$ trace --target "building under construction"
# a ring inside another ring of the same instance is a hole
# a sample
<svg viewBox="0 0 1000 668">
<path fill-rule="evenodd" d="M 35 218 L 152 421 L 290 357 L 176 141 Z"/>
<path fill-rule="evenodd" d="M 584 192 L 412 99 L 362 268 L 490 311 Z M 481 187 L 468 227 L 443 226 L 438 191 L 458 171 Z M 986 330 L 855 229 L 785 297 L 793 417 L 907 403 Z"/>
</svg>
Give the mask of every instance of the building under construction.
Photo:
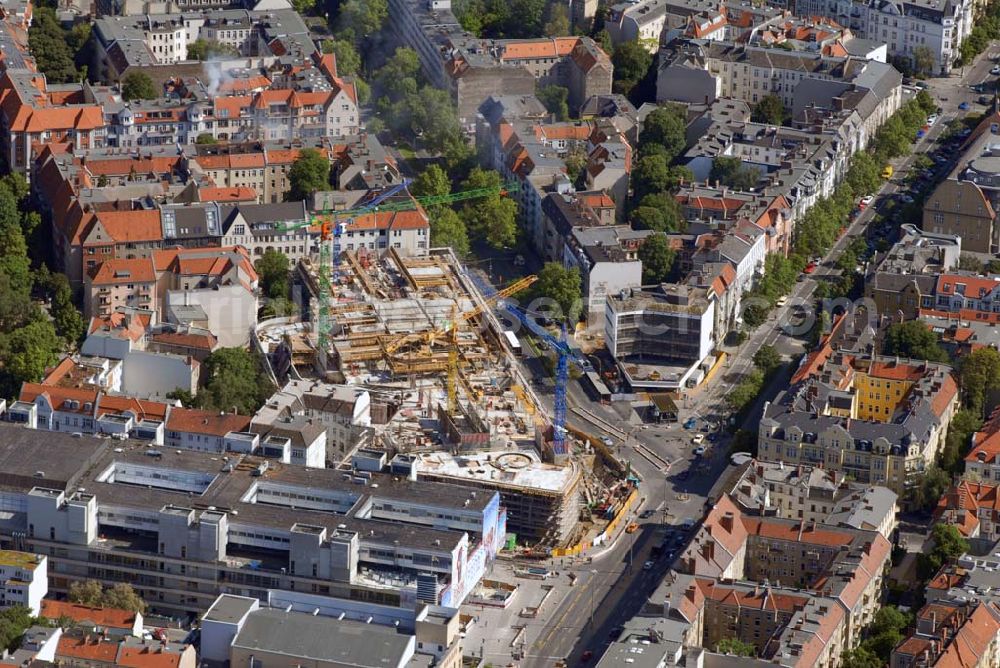
<svg viewBox="0 0 1000 668">
<path fill-rule="evenodd" d="M 417 258 L 403 257 L 392 249 L 383 255 L 344 252 L 329 278 L 319 276 L 315 266 L 305 261 L 298 268 L 313 301 L 312 312 L 318 316 L 324 286 L 329 285 L 329 300 L 324 310 L 325 332 L 312 331 L 311 343 L 316 349 L 312 367 L 330 381 L 361 385 L 373 392 L 390 396 L 398 410 L 386 424 L 378 427 L 371 446 L 386 452 L 396 473 L 498 491 L 506 508 L 508 529 L 523 543 L 559 546 L 579 536 L 583 499 L 606 487 L 591 474 L 590 458 L 571 455 L 586 449 L 581 443 L 572 444 L 569 457 L 554 458 L 551 426 L 491 310 L 498 299 L 531 285 L 533 276 L 486 296 L 448 249 Z"/>
</svg>

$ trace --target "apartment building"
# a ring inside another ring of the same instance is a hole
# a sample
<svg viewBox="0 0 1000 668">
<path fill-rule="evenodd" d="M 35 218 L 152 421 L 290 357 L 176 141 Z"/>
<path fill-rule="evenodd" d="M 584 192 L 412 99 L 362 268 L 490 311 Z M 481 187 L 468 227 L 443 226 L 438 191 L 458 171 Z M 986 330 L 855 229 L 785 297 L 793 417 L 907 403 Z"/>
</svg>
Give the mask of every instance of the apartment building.
<svg viewBox="0 0 1000 668">
<path fill-rule="evenodd" d="M 934 306 L 934 295 L 937 284 L 937 276 L 957 268 L 962 248 L 962 238 L 956 235 L 924 232 L 911 225 L 902 225 L 901 230 L 902 238 L 883 255 L 878 256 L 866 267 L 865 282 L 865 296 L 873 302 L 879 314 L 894 317 L 901 313 L 905 320 L 916 319 L 923 310 L 932 310 Z"/>
<path fill-rule="evenodd" d="M 11 550 L 0 550 L 0 602 L 0 607 L 22 606 L 28 609 L 32 616 L 40 616 L 43 599 L 48 592 L 48 561 L 44 555 Z"/>
<path fill-rule="evenodd" d="M 417 51 L 424 74 L 433 85 L 450 91 L 457 104 L 459 118 L 469 127 L 475 126 L 477 109 L 485 100 L 501 91 L 507 95 L 533 95 L 536 85 L 556 84 L 568 88 L 570 108 L 578 109 L 590 96 L 611 93 L 612 65 L 609 57 L 590 37 L 570 37 L 518 40 L 481 40 L 463 30 L 452 12 L 451 0 L 390 0 L 390 26 L 402 42 Z"/>
<path fill-rule="evenodd" d="M 973 435 L 971 448 L 965 459 L 965 468 L 963 478 L 974 481 L 981 481 L 991 483 L 1000 483 L 1000 409 L 995 409 L 979 430 Z"/>
<path fill-rule="evenodd" d="M 0 535 L 0 542 L 11 545 L 15 533 L 25 548 L 49 553 L 50 590 L 64 595 L 71 581 L 92 577 L 108 584 L 127 579 L 154 610 L 174 615 L 204 611 L 221 592 L 267 600 L 268 589 L 291 590 L 395 606 L 414 600 L 458 606 L 482 576 L 506 533 L 499 495 L 443 484 L 413 481 L 380 474 L 354 474 L 344 481 L 342 472 L 293 466 L 268 466 L 266 458 L 233 452 L 226 463 L 213 453 L 148 447 L 146 442 L 95 439 L 0 425 L 4 433 L 3 467 L 8 476 L 7 502 L 21 509 Z M 36 475 L 40 461 L 44 461 L 44 476 Z"/>
<path fill-rule="evenodd" d="M 714 326 L 717 295 L 715 289 L 678 284 L 663 284 L 659 286 L 624 291 L 620 294 L 608 294 L 605 310 L 605 342 L 631 387 L 665 388 L 674 389 L 682 388 L 713 350 L 716 342 Z"/>
<path fill-rule="evenodd" d="M 802 463 L 822 466 L 852 475 L 857 482 L 884 485 L 901 496 L 918 482 L 925 468 L 934 460 L 958 404 L 957 386 L 949 366 L 872 356 L 855 349 L 847 354 L 828 341 L 817 351 L 811 353 L 793 378 L 791 387 L 766 404 L 759 428 L 759 455 L 762 460 L 795 465 Z"/>
<path fill-rule="evenodd" d="M 920 666 L 959 666 L 963 668 L 986 668 L 1000 663 L 1000 606 L 992 602 L 973 601 L 928 603 L 917 614 L 916 628 L 911 635 L 893 649 L 890 661 L 890 668 L 916 668 Z"/>
<path fill-rule="evenodd" d="M 886 43 L 888 55 L 909 61 L 912 67 L 916 65 L 915 57 L 923 52 L 934 59 L 930 74 L 945 75 L 951 72 L 959 55 L 960 45 L 972 30 L 975 0 L 960 0 L 953 2 L 941 2 L 934 0 L 917 0 L 898 2 L 871 2 L 864 0 L 804 0 L 796 3 L 795 12 L 801 16 L 823 16 L 834 20 L 862 38 Z"/>
<path fill-rule="evenodd" d="M 709 512 L 691 542 L 677 559 L 677 572 L 671 570 L 652 597 L 643 618 L 659 643 L 677 643 L 685 647 L 713 649 L 720 639 L 734 637 L 755 646 L 760 663 L 777 661 L 786 666 L 838 666 L 843 651 L 854 646 L 880 606 L 884 569 L 890 558 L 891 544 L 877 531 L 827 525 L 821 522 L 744 514 L 728 495 L 723 495 Z M 616 665 L 611 659 L 627 648 L 612 647 L 598 666 Z"/>
<path fill-rule="evenodd" d="M 171 314 L 180 305 L 201 308 L 203 317 L 198 318 L 218 339 L 221 345 L 243 345 L 246 341 L 250 330 L 256 322 L 258 276 L 247 251 L 240 246 L 197 249 L 157 250 L 150 257 L 131 259 L 110 259 L 101 262 L 88 273 L 84 281 L 84 313 L 87 318 L 106 317 L 122 308 L 136 308 L 158 312 L 163 321 L 178 322 Z"/>
<path fill-rule="evenodd" d="M 956 527 L 962 535 L 969 539 L 978 539 L 991 545 L 1000 540 L 1000 486 L 993 481 L 977 482 L 962 480 L 946 492 L 940 499 L 934 512 L 936 521 L 950 524 Z"/>
<path fill-rule="evenodd" d="M 786 466 L 783 462 L 767 462 L 754 460 L 733 480 L 725 484 L 723 490 L 744 514 L 777 517 L 878 532 L 890 542 L 897 523 L 897 495 L 886 487 L 866 485 L 848 480 L 845 473 L 802 464 Z"/>
<path fill-rule="evenodd" d="M 704 0 L 641 0 L 637 2 L 620 2 L 611 6 L 605 25 L 614 44 L 630 41 L 639 41 L 651 52 L 655 52 L 663 39 L 673 36 L 682 35 L 704 39 L 742 41 L 758 30 L 788 15 L 786 10 L 770 6 L 752 6 L 747 4 L 731 2 L 715 2 Z"/>
<path fill-rule="evenodd" d="M 4 141 L 2 158 L 7 169 L 21 173 L 30 179 L 33 159 L 33 147 L 52 143 L 69 142 L 80 149 L 99 148 L 105 145 L 107 133 L 101 107 L 86 100 L 82 90 L 68 94 L 61 89 L 50 90 L 43 75 L 26 70 L 6 69 L 0 77 L 0 90 L 4 93 L 0 99 L 0 135 Z"/>
<path fill-rule="evenodd" d="M 989 177 L 984 171 L 990 155 L 971 162 L 966 175 L 970 180 L 946 179 L 939 184 L 924 203 L 922 225 L 924 231 L 935 234 L 945 234 L 960 237 L 963 249 L 970 252 L 992 253 L 1000 249 L 1000 227 L 996 223 L 996 213 L 992 202 L 977 182 L 981 180 L 988 182 Z"/>
</svg>

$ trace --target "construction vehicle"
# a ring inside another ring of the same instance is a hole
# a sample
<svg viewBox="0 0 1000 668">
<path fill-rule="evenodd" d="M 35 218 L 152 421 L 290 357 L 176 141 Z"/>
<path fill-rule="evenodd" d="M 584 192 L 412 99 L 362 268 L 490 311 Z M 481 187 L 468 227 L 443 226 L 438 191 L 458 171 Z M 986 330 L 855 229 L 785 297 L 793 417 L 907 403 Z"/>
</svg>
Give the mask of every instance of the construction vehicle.
<svg viewBox="0 0 1000 668">
<path fill-rule="evenodd" d="M 499 186 L 467 190 L 449 194 L 414 198 L 407 193 L 407 197 L 394 200 L 390 199 L 406 190 L 410 182 L 406 180 L 383 191 L 361 206 L 345 210 L 325 210 L 318 212 L 309 220 L 300 223 L 279 225 L 275 228 L 277 232 L 288 232 L 316 226 L 320 227 L 320 251 L 319 284 L 323 296 L 320 300 L 317 317 L 318 348 L 325 351 L 329 344 L 330 322 L 329 301 L 333 294 L 333 285 L 339 278 L 335 264 L 339 262 L 341 251 L 340 237 L 353 226 L 356 217 L 384 212 L 394 212 L 412 210 L 422 207 L 442 205 L 490 196 L 495 194 L 504 195 L 519 191 L 519 182 L 513 181 L 503 183 Z"/>
</svg>

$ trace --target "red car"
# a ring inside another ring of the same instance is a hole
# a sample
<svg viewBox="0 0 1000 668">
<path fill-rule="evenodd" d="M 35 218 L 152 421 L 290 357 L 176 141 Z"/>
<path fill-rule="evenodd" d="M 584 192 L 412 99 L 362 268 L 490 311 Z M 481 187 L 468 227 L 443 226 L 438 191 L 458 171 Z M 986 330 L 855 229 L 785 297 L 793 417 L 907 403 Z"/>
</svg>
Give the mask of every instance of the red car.
<svg viewBox="0 0 1000 668">
<path fill-rule="evenodd" d="M 817 266 L 815 262 L 809 262 L 811 263 L 807 264 L 803 271 L 807 274 L 810 274 L 814 272 Z"/>
</svg>

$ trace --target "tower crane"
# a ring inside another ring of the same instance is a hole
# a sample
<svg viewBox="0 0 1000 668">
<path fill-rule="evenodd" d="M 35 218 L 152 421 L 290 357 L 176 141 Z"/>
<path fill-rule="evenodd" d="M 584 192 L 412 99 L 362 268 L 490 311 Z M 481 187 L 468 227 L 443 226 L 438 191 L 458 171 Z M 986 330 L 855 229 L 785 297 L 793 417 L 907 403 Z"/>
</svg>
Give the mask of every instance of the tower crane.
<svg viewBox="0 0 1000 668">
<path fill-rule="evenodd" d="M 472 189 L 444 195 L 417 197 L 408 196 L 394 201 L 389 199 L 407 189 L 410 181 L 405 180 L 379 193 L 379 194 L 361 206 L 345 210 L 321 210 L 305 222 L 277 225 L 276 232 L 289 232 L 320 225 L 320 264 L 318 274 L 321 296 L 317 315 L 318 349 L 325 350 L 329 343 L 330 322 L 329 301 L 332 295 L 333 284 L 340 278 L 334 265 L 339 259 L 341 251 L 340 238 L 354 223 L 355 217 L 383 212 L 397 212 L 476 199 L 496 194 L 505 195 L 519 191 L 521 185 L 516 181 L 510 181 L 495 187 Z"/>
</svg>

